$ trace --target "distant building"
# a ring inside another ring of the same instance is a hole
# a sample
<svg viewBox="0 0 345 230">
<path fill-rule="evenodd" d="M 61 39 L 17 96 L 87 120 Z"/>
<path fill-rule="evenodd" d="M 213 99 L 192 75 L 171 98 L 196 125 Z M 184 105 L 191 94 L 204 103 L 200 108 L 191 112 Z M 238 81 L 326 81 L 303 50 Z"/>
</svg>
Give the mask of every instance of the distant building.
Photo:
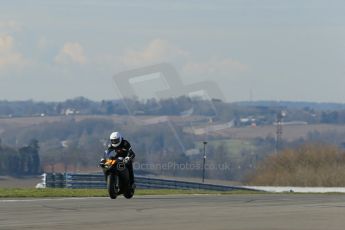
<svg viewBox="0 0 345 230">
<path fill-rule="evenodd" d="M 63 113 L 63 114 L 67 116 L 70 115 L 79 114 L 79 111 L 78 111 L 74 109 L 68 108 L 64 110 Z"/>
</svg>

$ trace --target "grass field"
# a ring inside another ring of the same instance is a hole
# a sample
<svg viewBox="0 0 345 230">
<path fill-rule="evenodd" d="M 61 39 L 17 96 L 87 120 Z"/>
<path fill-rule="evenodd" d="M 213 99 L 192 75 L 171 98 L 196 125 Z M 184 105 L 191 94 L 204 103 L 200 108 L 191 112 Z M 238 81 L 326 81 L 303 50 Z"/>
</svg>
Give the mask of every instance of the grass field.
<svg viewBox="0 0 345 230">
<path fill-rule="evenodd" d="M 56 197 L 108 197 L 107 189 L 67 189 L 49 188 L 43 189 L 13 188 L 0 188 L 0 198 L 33 198 Z M 217 191 L 197 190 L 185 190 L 163 189 L 137 189 L 134 195 L 167 195 L 190 194 L 218 194 L 222 195 L 239 194 L 257 194 L 263 192 L 245 191 L 231 191 L 221 192 Z"/>
<path fill-rule="evenodd" d="M 18 177 L 0 176 L 0 189 L 3 188 L 35 188 L 35 187 L 38 183 L 42 182 L 42 176 L 34 176 Z"/>
<path fill-rule="evenodd" d="M 54 188 L 36 189 L 35 186 L 36 184 L 41 182 L 41 176 L 27 177 L 18 178 L 1 176 L 0 179 L 0 198 L 33 198 L 56 197 L 108 197 L 107 189 L 72 189 Z M 217 191 L 191 190 L 186 190 L 164 189 L 137 189 L 135 195 L 162 195 L 185 194 L 239 194 L 243 193 L 247 194 L 253 192 L 247 191 L 218 192 Z M 218 181 L 219 184 L 223 184 L 225 181 Z M 195 180 L 200 180 L 200 178 L 195 178 Z"/>
<path fill-rule="evenodd" d="M 21 118 L 0 118 L 1 123 L 0 134 L 8 129 L 8 128 L 15 129 L 28 127 L 34 125 L 41 125 L 49 123 L 59 122 L 73 118 L 77 121 L 81 121 L 87 119 L 100 119 L 111 120 L 116 123 L 117 122 L 133 121 L 138 122 L 138 125 L 147 123 L 148 122 L 151 124 L 163 122 L 168 119 L 176 123 L 190 122 L 194 120 L 203 119 L 203 116 L 192 116 L 188 117 L 178 116 L 134 116 L 136 117 L 112 115 L 114 116 L 94 115 L 76 115 L 72 117 L 68 116 L 25 117 Z M 233 127 L 220 130 L 210 133 L 212 135 L 227 138 L 245 140 L 251 139 L 259 137 L 264 138 L 268 136 L 274 137 L 276 132 L 276 126 L 272 125 L 267 126 L 247 127 L 241 127 L 237 128 Z M 345 133 L 345 125 L 327 124 L 312 124 L 308 125 L 289 125 L 283 126 L 283 139 L 290 141 L 305 137 L 309 134 L 307 133 L 316 131 L 320 133 L 333 131 L 341 133 Z"/>
<path fill-rule="evenodd" d="M 3 128 L 0 129 L 0 133 L 6 130 L 6 128 L 23 128 L 28 127 L 34 125 L 41 125 L 51 123 L 67 121 L 73 119 L 78 122 L 80 121 L 92 119 L 103 120 L 110 120 L 116 123 L 132 122 L 136 122 L 143 125 L 147 123 L 154 124 L 164 122 L 168 120 L 170 121 L 179 123 L 184 122 L 189 122 L 197 120 L 204 119 L 204 116 L 190 116 L 186 117 L 182 116 L 129 116 L 123 115 L 125 116 L 119 115 L 81 115 L 65 116 L 61 115 L 61 116 L 27 117 L 4 118 L 0 118 L 0 121 Z"/>
<path fill-rule="evenodd" d="M 345 125 L 327 124 L 312 124 L 308 125 L 289 125 L 283 126 L 283 139 L 287 141 L 291 141 L 296 140 L 300 138 L 306 138 L 310 132 L 317 132 L 321 133 L 330 132 L 345 133 Z M 248 127 L 234 128 L 229 128 L 222 130 L 217 131 L 216 134 L 225 138 L 238 139 L 243 140 L 247 140 L 257 138 L 265 138 L 268 136 L 275 137 L 276 130 L 276 126 L 272 125 L 267 126 Z"/>
<path fill-rule="evenodd" d="M 224 145 L 225 149 L 226 149 L 234 155 L 237 155 L 241 153 L 241 151 L 246 150 L 247 152 L 251 152 L 248 150 L 254 151 L 256 148 L 251 142 L 247 140 L 231 139 L 221 139 L 217 140 L 212 140 L 208 142 L 208 146 L 212 145 L 215 148 L 219 147 L 220 145 Z M 197 148 L 201 149 L 203 148 L 203 144 L 201 142 L 197 142 L 195 143 L 197 147 Z"/>
</svg>

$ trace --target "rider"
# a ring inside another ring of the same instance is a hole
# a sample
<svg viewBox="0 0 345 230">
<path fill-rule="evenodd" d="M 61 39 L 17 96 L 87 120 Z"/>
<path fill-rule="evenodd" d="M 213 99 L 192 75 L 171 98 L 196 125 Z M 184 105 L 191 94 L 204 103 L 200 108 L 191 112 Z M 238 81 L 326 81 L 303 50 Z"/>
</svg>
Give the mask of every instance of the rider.
<svg viewBox="0 0 345 230">
<path fill-rule="evenodd" d="M 123 157 L 129 171 L 129 175 L 130 185 L 135 188 L 134 179 L 134 175 L 132 162 L 133 158 L 134 160 L 135 154 L 132 149 L 130 143 L 122 137 L 122 135 L 118 132 L 112 132 L 110 136 L 110 143 L 104 153 L 104 158 L 108 158 L 113 155 L 115 155 L 115 157 Z"/>
</svg>

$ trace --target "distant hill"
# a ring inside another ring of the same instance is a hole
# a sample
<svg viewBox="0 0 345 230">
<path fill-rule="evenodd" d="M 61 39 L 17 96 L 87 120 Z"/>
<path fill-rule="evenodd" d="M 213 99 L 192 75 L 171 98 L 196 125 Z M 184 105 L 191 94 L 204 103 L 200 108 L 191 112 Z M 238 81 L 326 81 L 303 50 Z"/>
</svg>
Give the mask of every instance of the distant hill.
<svg viewBox="0 0 345 230">
<path fill-rule="evenodd" d="M 271 107 L 271 108 L 275 107 L 279 107 L 293 109 L 310 109 L 322 111 L 323 110 L 327 111 L 331 110 L 334 111 L 341 110 L 345 110 L 345 103 L 326 103 L 310 102 L 280 101 L 255 101 L 251 102 L 247 101 L 242 101 L 244 102 L 236 102 L 239 106 L 256 107 Z"/>
<path fill-rule="evenodd" d="M 216 122 L 228 122 L 233 121 L 235 126 L 260 125 L 273 125 L 277 118 L 277 114 L 283 110 L 288 114 L 284 118 L 284 122 L 301 122 L 315 124 L 321 123 L 334 124 L 341 124 L 345 123 L 345 104 L 337 103 L 296 102 L 290 101 L 257 101 L 251 102 L 247 101 L 230 103 L 219 100 L 206 100 L 196 97 L 183 97 L 164 99 L 160 100 L 152 99 L 141 101 L 134 99 L 93 101 L 83 97 L 74 98 L 61 102 L 36 102 L 31 100 L 27 101 L 0 101 L 0 118 L 25 117 L 44 117 L 76 115 L 123 115 L 156 116 L 204 116 Z"/>
</svg>

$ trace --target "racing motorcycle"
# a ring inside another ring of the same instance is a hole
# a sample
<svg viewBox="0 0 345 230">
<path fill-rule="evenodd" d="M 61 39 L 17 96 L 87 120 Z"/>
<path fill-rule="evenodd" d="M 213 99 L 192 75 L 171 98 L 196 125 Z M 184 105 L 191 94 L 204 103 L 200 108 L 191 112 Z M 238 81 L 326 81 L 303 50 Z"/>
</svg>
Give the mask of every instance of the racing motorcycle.
<svg viewBox="0 0 345 230">
<path fill-rule="evenodd" d="M 134 194 L 135 189 L 130 185 L 129 174 L 129 172 L 123 157 L 111 157 L 108 159 L 101 159 L 100 165 L 102 168 L 106 178 L 107 188 L 109 196 L 112 199 L 116 199 L 117 196 L 123 194 L 124 197 L 128 199 L 132 198 Z"/>
</svg>

